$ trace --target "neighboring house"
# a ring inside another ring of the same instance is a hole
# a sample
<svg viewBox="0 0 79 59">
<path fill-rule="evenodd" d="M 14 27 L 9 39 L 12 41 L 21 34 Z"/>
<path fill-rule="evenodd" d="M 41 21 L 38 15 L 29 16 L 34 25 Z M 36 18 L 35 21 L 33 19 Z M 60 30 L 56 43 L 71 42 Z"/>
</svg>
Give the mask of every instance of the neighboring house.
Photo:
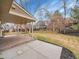
<svg viewBox="0 0 79 59">
<path fill-rule="evenodd" d="M 38 30 L 41 29 L 46 29 L 47 27 L 47 25 L 45 21 L 43 21 L 39 20 L 38 22 L 34 24 L 34 29 Z"/>
</svg>

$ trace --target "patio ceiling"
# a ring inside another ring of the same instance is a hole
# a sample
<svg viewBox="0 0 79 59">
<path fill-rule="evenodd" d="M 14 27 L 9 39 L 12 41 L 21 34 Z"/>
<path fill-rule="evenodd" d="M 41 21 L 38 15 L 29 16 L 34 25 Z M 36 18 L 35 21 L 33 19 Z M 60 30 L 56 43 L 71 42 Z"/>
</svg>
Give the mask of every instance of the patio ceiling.
<svg viewBox="0 0 79 59">
<path fill-rule="evenodd" d="M 7 22 L 12 23 L 22 24 L 25 23 L 33 21 L 35 21 L 33 17 L 28 13 L 26 13 L 26 11 L 15 2 L 12 1 L 14 0 L 1 0 L 2 2 L 0 6 L 0 18 L 2 19 L 0 19 L 2 22 L 3 23 Z"/>
</svg>

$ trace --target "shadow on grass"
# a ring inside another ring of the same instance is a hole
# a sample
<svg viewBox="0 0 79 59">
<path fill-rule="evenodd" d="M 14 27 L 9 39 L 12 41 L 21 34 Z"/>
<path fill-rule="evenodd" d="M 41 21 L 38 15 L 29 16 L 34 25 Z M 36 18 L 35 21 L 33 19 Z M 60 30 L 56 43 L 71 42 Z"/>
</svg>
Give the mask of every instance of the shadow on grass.
<svg viewBox="0 0 79 59">
<path fill-rule="evenodd" d="M 79 37 L 79 32 L 74 32 L 72 33 L 67 33 L 63 35 L 75 36 Z"/>
</svg>

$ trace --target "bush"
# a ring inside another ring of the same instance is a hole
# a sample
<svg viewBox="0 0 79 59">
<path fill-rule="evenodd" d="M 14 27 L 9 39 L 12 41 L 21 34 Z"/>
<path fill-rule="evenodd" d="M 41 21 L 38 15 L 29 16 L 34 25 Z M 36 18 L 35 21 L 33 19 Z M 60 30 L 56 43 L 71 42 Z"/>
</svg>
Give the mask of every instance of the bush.
<svg viewBox="0 0 79 59">
<path fill-rule="evenodd" d="M 79 24 L 71 26 L 74 30 L 79 30 Z"/>
</svg>

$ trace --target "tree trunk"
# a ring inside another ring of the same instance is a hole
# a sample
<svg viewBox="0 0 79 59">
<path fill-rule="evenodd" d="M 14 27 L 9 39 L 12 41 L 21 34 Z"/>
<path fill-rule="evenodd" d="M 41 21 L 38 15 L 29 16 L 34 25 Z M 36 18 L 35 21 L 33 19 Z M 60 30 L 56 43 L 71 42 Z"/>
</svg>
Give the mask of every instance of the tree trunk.
<svg viewBox="0 0 79 59">
<path fill-rule="evenodd" d="M 66 0 L 63 0 L 63 2 L 64 6 L 63 4 L 64 10 L 64 21 L 66 18 Z"/>
</svg>

